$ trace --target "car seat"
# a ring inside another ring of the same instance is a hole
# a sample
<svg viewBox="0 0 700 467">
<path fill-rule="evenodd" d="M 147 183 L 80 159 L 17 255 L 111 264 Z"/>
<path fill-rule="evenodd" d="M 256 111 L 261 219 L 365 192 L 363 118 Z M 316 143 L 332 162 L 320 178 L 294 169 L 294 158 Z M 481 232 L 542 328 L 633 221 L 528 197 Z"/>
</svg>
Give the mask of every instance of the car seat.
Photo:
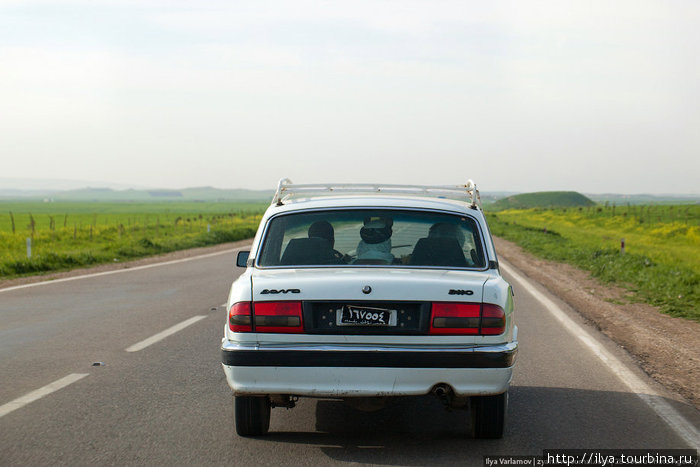
<svg viewBox="0 0 700 467">
<path fill-rule="evenodd" d="M 323 238 L 315 237 L 310 238 L 303 238 L 291 239 L 284 251 L 279 265 L 316 265 L 339 264 L 340 262 L 336 257 L 329 241 Z"/>
<path fill-rule="evenodd" d="M 409 264 L 413 265 L 430 266 L 443 266 L 466 267 L 467 263 L 463 252 L 457 240 L 452 238 L 421 238 L 416 244 L 412 253 Z"/>
</svg>

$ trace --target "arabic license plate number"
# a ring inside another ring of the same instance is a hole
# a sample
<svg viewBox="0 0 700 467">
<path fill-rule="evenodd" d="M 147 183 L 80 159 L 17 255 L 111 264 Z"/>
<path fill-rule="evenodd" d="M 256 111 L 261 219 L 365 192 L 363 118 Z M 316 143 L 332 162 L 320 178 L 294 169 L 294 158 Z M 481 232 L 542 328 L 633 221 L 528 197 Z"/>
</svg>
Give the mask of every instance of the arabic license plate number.
<svg viewBox="0 0 700 467">
<path fill-rule="evenodd" d="M 337 310 L 337 325 L 342 326 L 396 326 L 396 310 L 392 310 L 377 308 L 346 305 L 341 310 Z"/>
</svg>

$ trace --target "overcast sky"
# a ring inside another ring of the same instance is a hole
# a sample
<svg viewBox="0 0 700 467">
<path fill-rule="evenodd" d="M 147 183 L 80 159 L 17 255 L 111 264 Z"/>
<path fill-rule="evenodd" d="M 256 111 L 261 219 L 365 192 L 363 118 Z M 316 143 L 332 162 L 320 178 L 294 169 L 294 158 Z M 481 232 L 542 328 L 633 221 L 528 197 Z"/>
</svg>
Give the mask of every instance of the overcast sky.
<svg viewBox="0 0 700 467">
<path fill-rule="evenodd" d="M 224 188 L 273 188 L 281 176 L 297 182 L 375 182 L 425 184 L 460 184 L 472 177 L 483 191 L 530 191 L 570 189 L 590 193 L 700 193 L 700 1 L 684 1 L 406 1 L 160 1 L 156 0 L 0 1 L 0 177 L 96 180 L 125 185 L 173 188 L 208 185 Z"/>
</svg>

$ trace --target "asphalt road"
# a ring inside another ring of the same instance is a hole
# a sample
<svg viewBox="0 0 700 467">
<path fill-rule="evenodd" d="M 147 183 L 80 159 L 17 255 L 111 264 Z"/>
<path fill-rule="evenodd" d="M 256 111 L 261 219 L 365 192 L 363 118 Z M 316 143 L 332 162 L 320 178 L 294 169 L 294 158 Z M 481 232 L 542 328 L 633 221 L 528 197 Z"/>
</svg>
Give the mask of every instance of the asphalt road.
<svg viewBox="0 0 700 467">
<path fill-rule="evenodd" d="M 224 304 L 231 281 L 236 276 L 234 252 L 171 264 L 0 292 L 0 465 L 261 465 L 319 465 L 349 462 L 390 465 L 483 465 L 484 455 L 541 455 L 543 449 L 689 448 L 700 422 L 698 410 L 661 396 L 652 396 L 684 416 L 692 431 L 684 436 L 650 407 L 650 399 L 637 396 L 623 380 L 629 373 L 656 388 L 623 353 L 553 297 L 546 295 L 576 324 L 585 327 L 599 347 L 623 363 L 624 371 L 610 367 L 591 347 L 575 337 L 521 282 L 514 282 L 520 350 L 511 391 L 506 435 L 502 440 L 471 440 L 465 411 L 447 411 L 432 397 L 401 399 L 379 412 L 360 412 L 338 401 L 302 399 L 294 410 L 273 409 L 270 436 L 249 440 L 235 435 L 232 418 L 232 398 L 220 365 L 220 342 L 225 321 Z M 138 350 L 135 345 L 183 322 L 191 324 Z"/>
</svg>

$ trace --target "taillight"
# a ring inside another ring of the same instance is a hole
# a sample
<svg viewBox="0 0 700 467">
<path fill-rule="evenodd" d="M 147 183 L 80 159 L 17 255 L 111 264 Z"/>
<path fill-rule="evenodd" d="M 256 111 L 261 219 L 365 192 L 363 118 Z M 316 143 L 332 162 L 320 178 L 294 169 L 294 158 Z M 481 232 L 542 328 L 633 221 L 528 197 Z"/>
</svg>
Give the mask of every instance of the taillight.
<svg viewBox="0 0 700 467">
<path fill-rule="evenodd" d="M 437 302 L 432 304 L 430 334 L 460 334 L 477 335 L 479 330 L 480 320 L 480 305 L 469 303 L 451 303 Z"/>
<path fill-rule="evenodd" d="M 303 333 L 302 306 L 301 302 L 287 301 L 281 302 L 255 302 L 253 306 L 255 330 L 257 332 L 272 333 Z"/>
<path fill-rule="evenodd" d="M 229 312 L 229 327 L 231 331 L 238 332 L 252 332 L 251 302 L 238 302 L 232 306 Z"/>
<path fill-rule="evenodd" d="M 499 306 L 492 304 L 484 303 L 482 306 L 482 314 L 481 329 L 480 333 L 483 335 L 497 335 L 502 334 L 505 330 L 506 322 L 504 310 Z"/>
<path fill-rule="evenodd" d="M 505 330 L 505 312 L 499 306 L 491 304 L 467 303 L 433 302 L 431 311 L 430 334 L 445 335 L 495 335 L 502 334 Z"/>
</svg>

